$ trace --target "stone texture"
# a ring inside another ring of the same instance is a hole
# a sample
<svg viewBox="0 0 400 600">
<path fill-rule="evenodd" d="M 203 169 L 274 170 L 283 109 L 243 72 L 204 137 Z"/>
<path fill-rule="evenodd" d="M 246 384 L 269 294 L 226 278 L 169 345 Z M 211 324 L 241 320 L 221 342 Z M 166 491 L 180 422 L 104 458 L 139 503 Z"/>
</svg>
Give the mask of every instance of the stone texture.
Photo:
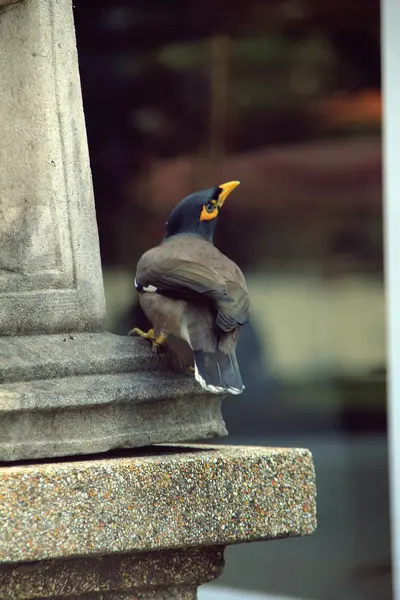
<svg viewBox="0 0 400 600">
<path fill-rule="evenodd" d="M 143 553 L 132 555 L 117 554 L 110 556 L 61 560 L 49 560 L 21 565 L 8 565 L 0 568 L 0 600 L 17 600 L 53 598 L 88 600 L 133 600 L 195 600 L 197 586 L 214 579 L 221 573 L 224 562 L 223 557 L 223 547 L 211 547 L 202 549 L 177 550 Z"/>
<path fill-rule="evenodd" d="M 6 461 L 103 452 L 113 448 L 147 446 L 154 443 L 204 439 L 227 434 L 220 409 L 224 396 L 206 394 L 192 376 L 171 352 L 163 352 L 156 356 L 151 352 L 149 343 L 142 339 L 105 334 L 86 334 L 6 337 L 0 338 L 0 460 Z"/>
<path fill-rule="evenodd" d="M 8 5 L 16 3 L 22 1 L 20 0 L 0 0 L 0 8 L 5 6 Z"/>
<path fill-rule="evenodd" d="M 0 460 L 6 461 L 99 452 L 114 448 L 146 446 L 151 443 L 201 439 L 227 435 L 221 412 L 222 396 L 204 395 L 195 381 L 166 374 L 139 373 L 51 380 L 5 386 L 5 391 L 0 391 Z M 7 405 L 10 398 L 13 406 Z"/>
<path fill-rule="evenodd" d="M 80 555 L 108 554 L 231 544 L 241 542 L 312 534 L 316 526 L 315 475 L 310 451 L 300 449 L 195 446 L 155 447 L 143 455 L 129 455 L 117 458 L 58 463 L 5 466 L 0 471 L 0 562 L 18 562 L 70 557 Z"/>
<path fill-rule="evenodd" d="M 156 355 L 150 351 L 150 342 L 135 337 L 114 335 L 109 333 L 93 333 L 87 334 L 68 333 L 52 335 L 0 337 L 0 384 L 89 375 L 98 375 L 172 369 L 180 367 L 173 353 L 161 352 Z"/>
<path fill-rule="evenodd" d="M 92 331 L 101 329 L 105 311 L 98 242 L 79 76 L 71 0 L 27 0 L 7 7 L 0 12 L 0 129 L 3 137 L 0 146 L 0 335 L 13 335 L 67 331 Z"/>
</svg>

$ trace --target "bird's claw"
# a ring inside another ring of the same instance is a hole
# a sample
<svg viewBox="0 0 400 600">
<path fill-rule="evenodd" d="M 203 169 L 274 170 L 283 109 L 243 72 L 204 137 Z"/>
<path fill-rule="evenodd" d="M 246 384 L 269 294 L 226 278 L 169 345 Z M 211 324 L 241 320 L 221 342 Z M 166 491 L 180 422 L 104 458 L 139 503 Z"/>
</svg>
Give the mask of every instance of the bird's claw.
<svg viewBox="0 0 400 600">
<path fill-rule="evenodd" d="M 147 333 L 135 327 L 130 331 L 128 335 L 133 336 L 139 336 L 143 338 L 152 342 L 152 350 L 154 353 L 158 353 L 161 345 L 165 344 L 167 339 L 167 335 L 163 333 L 155 337 L 154 329 L 150 329 Z"/>
<path fill-rule="evenodd" d="M 136 327 L 129 331 L 128 335 L 133 336 L 139 336 L 143 338 L 148 340 L 155 341 L 156 337 L 155 339 L 154 329 L 150 329 L 148 332 L 144 332 L 144 331 Z"/>
<path fill-rule="evenodd" d="M 157 354 L 159 353 L 161 348 L 161 344 L 158 343 L 154 340 L 152 343 L 152 353 Z"/>
</svg>

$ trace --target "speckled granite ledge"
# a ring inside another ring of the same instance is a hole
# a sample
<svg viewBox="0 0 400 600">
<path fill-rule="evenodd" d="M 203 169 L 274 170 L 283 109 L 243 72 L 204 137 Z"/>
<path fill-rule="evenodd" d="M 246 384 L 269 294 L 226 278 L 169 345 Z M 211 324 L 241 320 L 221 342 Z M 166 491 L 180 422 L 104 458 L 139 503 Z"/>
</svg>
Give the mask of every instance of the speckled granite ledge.
<svg viewBox="0 0 400 600">
<path fill-rule="evenodd" d="M 0 563 L 17 562 L 84 555 L 105 554 L 232 544 L 242 542 L 312 534 L 316 526 L 316 493 L 314 468 L 310 451 L 303 449 L 291 449 L 219 446 L 173 446 L 156 446 L 147 454 L 100 460 L 88 460 L 2 467 L 0 471 Z"/>
<path fill-rule="evenodd" d="M 218 577 L 224 565 L 223 548 L 219 547 L 206 548 L 183 550 L 171 550 L 155 552 L 143 552 L 132 555 L 116 554 L 110 556 L 82 557 L 64 560 L 48 560 L 20 565 L 5 565 L 0 570 L 0 600 L 41 600 L 45 599 L 82 600 L 197 600 L 197 587 Z"/>
</svg>

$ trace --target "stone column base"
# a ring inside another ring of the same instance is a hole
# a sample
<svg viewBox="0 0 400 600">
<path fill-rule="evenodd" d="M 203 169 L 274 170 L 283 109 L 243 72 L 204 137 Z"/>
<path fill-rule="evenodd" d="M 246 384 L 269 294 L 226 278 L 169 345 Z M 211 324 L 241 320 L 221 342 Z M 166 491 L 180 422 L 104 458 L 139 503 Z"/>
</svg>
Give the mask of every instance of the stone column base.
<svg viewBox="0 0 400 600">
<path fill-rule="evenodd" d="M 163 352 L 155 357 L 146 341 L 126 336 L 118 336 L 108 333 L 76 333 L 30 336 L 0 337 L 0 461 L 12 461 L 103 452 L 114 448 L 147 446 L 156 443 L 203 439 L 227 435 L 221 411 L 224 395 L 207 394 L 181 364 L 173 352 Z"/>
<path fill-rule="evenodd" d="M 197 596 L 197 587 L 218 577 L 223 569 L 223 547 L 216 546 L 198 549 L 160 551 L 82 558 L 48 560 L 30 563 L 3 565 L 0 570 L 0 600 L 158 600 L 195 600 Z"/>
</svg>

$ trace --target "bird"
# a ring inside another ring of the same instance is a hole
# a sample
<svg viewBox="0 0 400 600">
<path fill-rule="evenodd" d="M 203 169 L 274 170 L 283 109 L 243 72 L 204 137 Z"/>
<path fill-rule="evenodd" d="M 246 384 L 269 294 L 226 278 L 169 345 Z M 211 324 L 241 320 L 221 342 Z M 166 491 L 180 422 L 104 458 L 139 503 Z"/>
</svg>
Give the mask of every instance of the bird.
<svg viewBox="0 0 400 600">
<path fill-rule="evenodd" d="M 250 301 L 245 278 L 240 268 L 214 245 L 214 234 L 218 219 L 226 199 L 241 182 L 230 181 L 223 184 L 192 193 L 179 202 L 172 210 L 166 223 L 164 237 L 159 245 L 146 251 L 138 261 L 134 283 L 142 309 L 153 326 L 147 333 L 135 327 L 130 331 L 130 335 L 137 335 L 150 341 L 155 352 L 165 343 L 170 335 L 183 339 L 190 347 L 193 354 L 195 379 L 206 391 L 217 394 L 223 393 L 240 394 L 245 390 L 236 356 L 236 347 L 241 327 L 249 321 Z"/>
</svg>

